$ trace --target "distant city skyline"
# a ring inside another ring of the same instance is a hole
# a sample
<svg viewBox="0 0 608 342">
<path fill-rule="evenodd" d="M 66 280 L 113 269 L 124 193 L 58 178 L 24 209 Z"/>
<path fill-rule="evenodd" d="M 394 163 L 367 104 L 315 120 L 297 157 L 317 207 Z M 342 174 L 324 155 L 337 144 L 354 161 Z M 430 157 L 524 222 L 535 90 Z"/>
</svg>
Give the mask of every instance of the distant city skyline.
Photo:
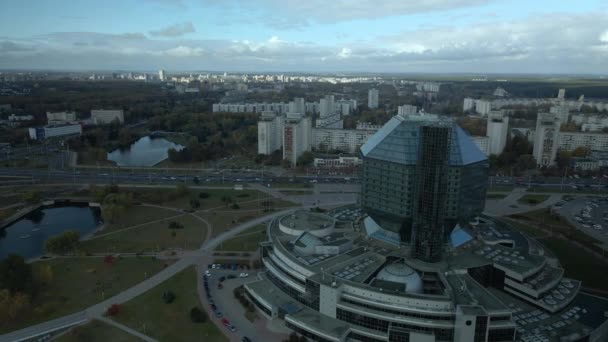
<svg viewBox="0 0 608 342">
<path fill-rule="evenodd" d="M 255 1 L 231 0 L 137 0 L 96 2 L 91 0 L 69 1 L 4 0 L 0 7 L 0 69 L 75 70 L 120 70 L 147 71 L 164 69 L 170 72 L 193 70 L 263 72 L 360 72 L 433 73 L 608 74 L 608 3 L 600 0 L 579 0 L 574 7 L 568 2 L 514 0 L 507 3 L 495 0 L 437 0 L 420 2 L 359 0 L 327 2 L 318 0 L 300 1 L 259 0 Z"/>
</svg>

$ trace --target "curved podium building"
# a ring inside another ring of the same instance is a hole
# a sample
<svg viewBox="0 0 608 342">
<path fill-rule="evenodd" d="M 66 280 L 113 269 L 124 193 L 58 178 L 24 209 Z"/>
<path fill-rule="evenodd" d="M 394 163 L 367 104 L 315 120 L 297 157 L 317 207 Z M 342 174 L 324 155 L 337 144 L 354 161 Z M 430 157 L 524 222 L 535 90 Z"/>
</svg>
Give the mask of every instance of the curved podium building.
<svg viewBox="0 0 608 342">
<path fill-rule="evenodd" d="M 362 205 L 338 208 L 324 214 L 305 211 L 295 211 L 269 223 L 267 229 L 268 241 L 261 244 L 261 257 L 265 270 L 254 280 L 244 285 L 248 297 L 267 318 L 283 320 L 287 327 L 315 341 L 497 342 L 502 341 L 606 341 L 608 327 L 605 314 L 608 310 L 608 301 L 582 293 L 580 282 L 566 277 L 558 260 L 540 244 L 498 220 L 481 215 L 486 182 L 487 162 L 464 132 L 450 120 L 435 116 L 416 116 L 396 116 L 361 149 L 364 160 Z"/>
</svg>

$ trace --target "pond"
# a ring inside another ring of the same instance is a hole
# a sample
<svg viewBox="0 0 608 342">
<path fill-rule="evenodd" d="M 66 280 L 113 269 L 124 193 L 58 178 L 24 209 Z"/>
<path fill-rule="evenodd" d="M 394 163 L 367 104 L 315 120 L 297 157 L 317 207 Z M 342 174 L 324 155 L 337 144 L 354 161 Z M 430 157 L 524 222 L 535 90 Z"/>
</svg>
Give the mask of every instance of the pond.
<svg viewBox="0 0 608 342">
<path fill-rule="evenodd" d="M 100 212 L 98 208 L 91 208 L 86 205 L 77 205 L 71 204 L 67 206 L 45 207 L 41 208 L 30 213 L 5 228 L 0 230 L 0 260 L 4 258 L 9 254 L 18 254 L 26 259 L 44 254 L 44 244 L 48 238 L 58 235 L 67 230 L 74 230 L 80 232 L 81 237 L 91 232 L 101 223 Z"/>
<path fill-rule="evenodd" d="M 119 166 L 136 166 L 140 167 L 153 166 L 168 158 L 168 150 L 172 148 L 178 150 L 182 150 L 183 146 L 172 142 L 163 138 L 154 138 L 147 136 L 139 139 L 127 149 L 117 149 L 107 154 L 107 159 L 114 162 Z"/>
</svg>

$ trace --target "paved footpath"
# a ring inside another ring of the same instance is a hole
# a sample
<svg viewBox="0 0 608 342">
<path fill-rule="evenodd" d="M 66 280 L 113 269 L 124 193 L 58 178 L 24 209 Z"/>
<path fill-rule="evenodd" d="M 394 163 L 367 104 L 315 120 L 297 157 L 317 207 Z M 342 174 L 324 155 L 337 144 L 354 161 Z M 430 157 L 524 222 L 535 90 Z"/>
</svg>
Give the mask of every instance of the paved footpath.
<svg viewBox="0 0 608 342">
<path fill-rule="evenodd" d="M 182 258 L 148 279 L 102 302 L 92 306 L 82 311 L 20 330 L 6 334 L 0 336 L 0 342 L 24 341 L 34 337 L 69 327 L 83 322 L 89 319 L 102 317 L 108 307 L 113 304 L 117 304 L 126 302 L 151 289 L 188 267 L 195 264 L 199 258 L 210 252 L 222 242 L 238 234 L 247 229 L 278 216 L 281 216 L 299 208 L 292 208 L 270 214 L 241 224 L 207 241 L 199 250 L 193 251 L 185 252 Z"/>
</svg>

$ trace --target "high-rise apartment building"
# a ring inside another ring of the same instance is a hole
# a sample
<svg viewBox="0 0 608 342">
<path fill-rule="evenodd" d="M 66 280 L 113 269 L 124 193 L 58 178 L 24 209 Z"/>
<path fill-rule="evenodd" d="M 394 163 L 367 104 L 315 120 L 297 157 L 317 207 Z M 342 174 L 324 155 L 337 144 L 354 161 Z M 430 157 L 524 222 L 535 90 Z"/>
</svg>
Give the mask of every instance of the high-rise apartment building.
<svg viewBox="0 0 608 342">
<path fill-rule="evenodd" d="M 398 115 L 407 115 L 416 114 L 417 112 L 417 107 L 412 105 L 401 105 L 403 106 L 398 106 Z"/>
<path fill-rule="evenodd" d="M 294 98 L 294 100 L 289 103 L 289 112 L 292 113 L 298 113 L 304 116 L 306 115 L 306 110 L 304 98 Z"/>
<path fill-rule="evenodd" d="M 159 80 L 162 82 L 166 81 L 166 75 L 165 70 L 160 69 L 158 73 L 159 73 Z"/>
<path fill-rule="evenodd" d="M 283 139 L 283 159 L 288 161 L 295 166 L 299 157 L 300 157 L 303 152 L 310 151 L 312 140 L 312 130 L 310 118 L 304 117 L 298 113 L 287 113 L 285 117 Z"/>
<path fill-rule="evenodd" d="M 334 102 L 334 96 L 332 95 L 326 95 L 324 98 L 320 99 L 320 118 L 324 118 L 333 114 L 336 112 Z"/>
<path fill-rule="evenodd" d="M 268 155 L 281 148 L 283 141 L 284 117 L 273 112 L 262 112 L 262 113 L 258 122 L 258 154 Z"/>
<path fill-rule="evenodd" d="M 487 121 L 487 125 L 486 134 L 489 138 L 489 154 L 498 155 L 502 153 L 506 145 L 507 137 L 509 130 L 509 117 L 500 111 L 494 111 L 489 113 Z"/>
<path fill-rule="evenodd" d="M 533 154 L 538 166 L 549 166 L 554 164 L 558 148 L 561 121 L 559 119 L 556 114 L 546 113 L 539 113 L 537 118 L 533 150 Z"/>
<path fill-rule="evenodd" d="M 373 88 L 368 91 L 368 106 L 370 109 L 374 109 L 378 108 L 379 104 L 379 93 L 378 89 L 374 88 Z"/>
<path fill-rule="evenodd" d="M 481 114 L 479 115 L 486 116 L 491 110 L 491 103 L 490 101 L 482 100 L 476 100 L 475 105 L 475 109 L 476 113 Z"/>
</svg>

